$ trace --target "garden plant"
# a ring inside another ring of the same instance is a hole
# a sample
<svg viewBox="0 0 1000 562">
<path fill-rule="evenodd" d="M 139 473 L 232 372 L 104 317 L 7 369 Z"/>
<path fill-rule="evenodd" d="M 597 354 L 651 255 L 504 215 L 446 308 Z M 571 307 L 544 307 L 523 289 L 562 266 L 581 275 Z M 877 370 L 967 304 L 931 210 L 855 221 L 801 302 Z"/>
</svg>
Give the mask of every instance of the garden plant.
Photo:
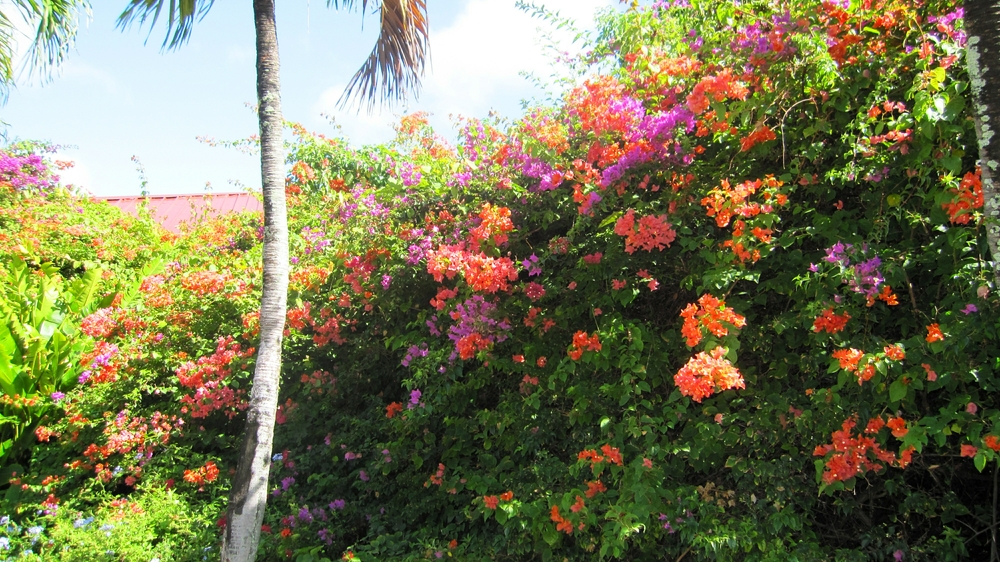
<svg viewBox="0 0 1000 562">
<path fill-rule="evenodd" d="M 393 143 L 357 148 L 290 123 L 286 186 L 292 264 L 269 495 L 258 558 L 262 560 L 966 560 L 995 560 L 1000 436 L 998 307 L 966 66 L 962 7 L 954 2 L 881 0 L 780 3 L 675 0 L 604 12 L 583 56 L 563 62 L 562 94 L 513 120 L 462 118 L 454 141 L 431 129 L 422 113 L 402 117 Z M 21 142 L 0 153 L 0 273 L 2 284 L 0 346 L 6 491 L 0 506 L 0 558 L 32 560 L 196 560 L 217 558 L 256 353 L 261 280 L 262 217 L 248 213 L 205 219 L 176 236 L 60 186 L 46 146 Z"/>
</svg>

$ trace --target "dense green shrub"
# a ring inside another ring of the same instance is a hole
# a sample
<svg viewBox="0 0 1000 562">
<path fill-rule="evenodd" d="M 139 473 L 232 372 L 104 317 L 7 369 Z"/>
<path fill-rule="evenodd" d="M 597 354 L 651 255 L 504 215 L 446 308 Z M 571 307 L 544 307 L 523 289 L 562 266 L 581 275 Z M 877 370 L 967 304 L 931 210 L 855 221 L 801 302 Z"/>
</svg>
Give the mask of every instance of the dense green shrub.
<svg viewBox="0 0 1000 562">
<path fill-rule="evenodd" d="M 997 302 L 987 256 L 972 124 L 966 109 L 960 12 L 949 2 L 806 3 L 787 13 L 768 5 L 680 1 L 606 14 L 576 82 L 555 106 L 533 108 L 509 127 L 493 120 L 464 120 L 456 147 L 432 132 L 420 114 L 403 118 L 396 143 L 358 150 L 296 127 L 288 181 L 294 257 L 272 485 L 261 558 L 413 560 L 450 556 L 460 559 L 949 560 L 982 557 L 989 547 L 995 477 L 1000 439 L 996 425 Z M 24 476 L 14 479 L 4 506 L 19 524 L 60 521 L 68 534 L 48 533 L 52 553 L 86 539 L 68 532 L 66 514 L 100 513 L 111 496 L 151 505 L 144 511 L 168 513 L 170 494 L 184 498 L 179 530 L 206 538 L 220 516 L 253 360 L 260 271 L 260 216 L 236 215 L 206 222 L 156 255 L 134 288 L 90 322 L 96 352 L 80 365 L 91 373 L 58 406 Z M 157 529 L 153 516 L 136 529 Z"/>
</svg>

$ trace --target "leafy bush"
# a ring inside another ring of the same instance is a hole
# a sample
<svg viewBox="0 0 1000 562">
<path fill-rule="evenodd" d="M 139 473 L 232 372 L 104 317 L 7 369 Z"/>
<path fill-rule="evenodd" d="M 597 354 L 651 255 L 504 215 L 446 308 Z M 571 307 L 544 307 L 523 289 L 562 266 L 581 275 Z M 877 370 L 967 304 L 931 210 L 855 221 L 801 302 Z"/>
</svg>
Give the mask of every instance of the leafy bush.
<svg viewBox="0 0 1000 562">
<path fill-rule="evenodd" d="M 989 547 L 992 504 L 980 493 L 1000 450 L 996 386 L 997 304 L 985 237 L 974 133 L 967 111 L 961 14 L 951 2 L 806 3 L 784 13 L 767 4 L 657 3 L 603 16 L 578 82 L 554 106 L 533 108 L 509 127 L 492 120 L 464 120 L 456 147 L 433 132 L 419 113 L 402 119 L 396 143 L 359 150 L 296 127 L 288 186 L 294 255 L 284 354 L 284 377 L 261 558 L 419 560 L 450 556 L 461 559 L 945 560 L 982 557 Z M 36 444 L 26 474 L 13 479 L 5 504 L 19 525 L 101 513 L 109 497 L 165 504 L 169 489 L 193 516 L 183 527 L 203 541 L 221 513 L 252 368 L 261 259 L 259 214 L 209 220 L 180 239 L 150 250 L 149 267 L 105 309 L 94 351 L 116 349 L 99 363 L 80 364 L 92 374 L 60 404 L 48 442 Z M 83 539 L 52 533 L 53 552 Z"/>
</svg>

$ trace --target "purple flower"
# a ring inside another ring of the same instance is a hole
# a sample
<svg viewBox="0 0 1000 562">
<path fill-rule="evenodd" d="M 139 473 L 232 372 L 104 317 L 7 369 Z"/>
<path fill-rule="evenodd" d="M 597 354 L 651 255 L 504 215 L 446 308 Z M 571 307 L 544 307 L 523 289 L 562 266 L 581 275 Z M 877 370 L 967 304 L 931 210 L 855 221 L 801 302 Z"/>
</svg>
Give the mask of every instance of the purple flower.
<svg viewBox="0 0 1000 562">
<path fill-rule="evenodd" d="M 412 346 L 409 348 L 404 358 L 401 362 L 402 365 L 408 367 L 415 358 L 420 357 L 426 357 L 428 354 L 428 347 L 426 343 L 421 343 L 421 344 Z"/>
<path fill-rule="evenodd" d="M 346 504 L 345 500 L 341 499 L 336 499 L 330 503 L 328 507 L 332 510 L 335 511 L 343 510 Z"/>
<path fill-rule="evenodd" d="M 345 461 L 349 461 L 354 460 L 359 456 L 354 453 L 349 451 L 344 454 L 344 457 Z"/>
<path fill-rule="evenodd" d="M 410 394 L 410 404 L 415 406 L 419 403 L 422 392 L 418 389 L 414 389 Z"/>
<path fill-rule="evenodd" d="M 541 267 L 537 263 L 539 259 L 534 253 L 530 257 L 522 261 L 522 265 L 528 272 L 529 276 L 536 276 L 542 273 Z"/>
<path fill-rule="evenodd" d="M 894 561 L 897 562 L 902 562 L 903 558 L 903 551 L 901 550 L 896 550 L 893 554 Z"/>
<path fill-rule="evenodd" d="M 281 486 L 283 491 L 287 491 L 290 486 L 295 483 L 295 478 L 290 476 L 281 480 Z"/>
<path fill-rule="evenodd" d="M 317 534 L 318 538 L 324 542 L 328 545 L 332 545 L 333 541 L 332 538 L 332 534 L 326 528 L 319 530 Z"/>
<path fill-rule="evenodd" d="M 53 392 L 50 396 L 53 401 L 58 403 L 59 402 L 63 399 L 65 398 L 65 394 L 61 392 L 57 391 Z"/>
<path fill-rule="evenodd" d="M 310 511 L 308 507 L 302 507 L 298 513 L 298 519 L 308 524 L 313 521 L 313 516 Z"/>
<path fill-rule="evenodd" d="M 392 276 L 387 274 L 386 274 L 382 276 L 381 281 L 381 286 L 382 286 L 384 290 L 388 290 L 392 280 Z"/>
<path fill-rule="evenodd" d="M 370 479 L 365 470 L 360 470 L 359 473 L 359 479 L 367 483 Z"/>
<path fill-rule="evenodd" d="M 971 303 L 966 305 L 966 306 L 962 311 L 963 313 L 967 315 L 978 312 L 978 308 L 973 304 L 972 305 Z"/>
</svg>

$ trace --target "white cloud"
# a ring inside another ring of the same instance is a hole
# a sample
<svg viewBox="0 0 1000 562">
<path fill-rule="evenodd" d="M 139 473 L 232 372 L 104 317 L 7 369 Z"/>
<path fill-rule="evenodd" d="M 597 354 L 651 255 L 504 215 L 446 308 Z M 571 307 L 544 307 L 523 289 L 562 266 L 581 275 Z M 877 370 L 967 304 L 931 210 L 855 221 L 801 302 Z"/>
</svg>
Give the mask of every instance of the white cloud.
<svg viewBox="0 0 1000 562">
<path fill-rule="evenodd" d="M 442 29 L 431 28 L 431 60 L 419 100 L 411 103 L 408 111 L 423 110 L 432 113 L 431 123 L 439 133 L 448 138 L 453 137 L 449 116 L 485 117 L 492 108 L 509 117 L 516 117 L 521 99 L 540 96 L 544 93 L 519 74 L 528 72 L 544 78 L 550 75 L 552 57 L 541 43 L 541 30 L 548 24 L 516 8 L 514 0 L 470 0 L 450 26 Z M 347 115 L 338 119 L 347 137 L 355 144 L 386 141 L 393 136 L 390 124 L 398 119 L 388 114 L 362 116 Z M 602 7 L 616 5 L 615 0 L 549 0 L 543 2 L 547 8 L 576 21 L 579 29 L 588 29 L 592 24 L 594 14 Z M 340 115 L 334 109 L 334 103 L 344 89 L 341 85 L 326 89 L 314 106 L 314 111 Z M 570 51 L 581 46 L 572 44 L 569 32 L 554 34 L 561 48 Z"/>
<path fill-rule="evenodd" d="M 123 88 L 118 79 L 110 72 L 101 68 L 76 60 L 71 59 L 63 65 L 63 76 L 67 78 L 72 78 L 77 79 L 86 83 L 95 85 L 106 94 L 113 96 L 127 95 L 127 89 Z"/>
<path fill-rule="evenodd" d="M 329 123 L 325 116 L 335 116 L 336 124 L 341 130 L 336 135 L 343 134 L 355 145 L 373 144 L 387 141 L 394 136 L 393 124 L 398 121 L 397 117 L 388 112 L 375 113 L 369 114 L 364 111 L 358 112 L 352 109 L 344 110 L 338 107 L 337 103 L 347 84 L 340 83 L 325 89 L 312 107 L 313 118 L 310 124 L 313 128 L 318 129 L 329 128 Z"/>
</svg>

